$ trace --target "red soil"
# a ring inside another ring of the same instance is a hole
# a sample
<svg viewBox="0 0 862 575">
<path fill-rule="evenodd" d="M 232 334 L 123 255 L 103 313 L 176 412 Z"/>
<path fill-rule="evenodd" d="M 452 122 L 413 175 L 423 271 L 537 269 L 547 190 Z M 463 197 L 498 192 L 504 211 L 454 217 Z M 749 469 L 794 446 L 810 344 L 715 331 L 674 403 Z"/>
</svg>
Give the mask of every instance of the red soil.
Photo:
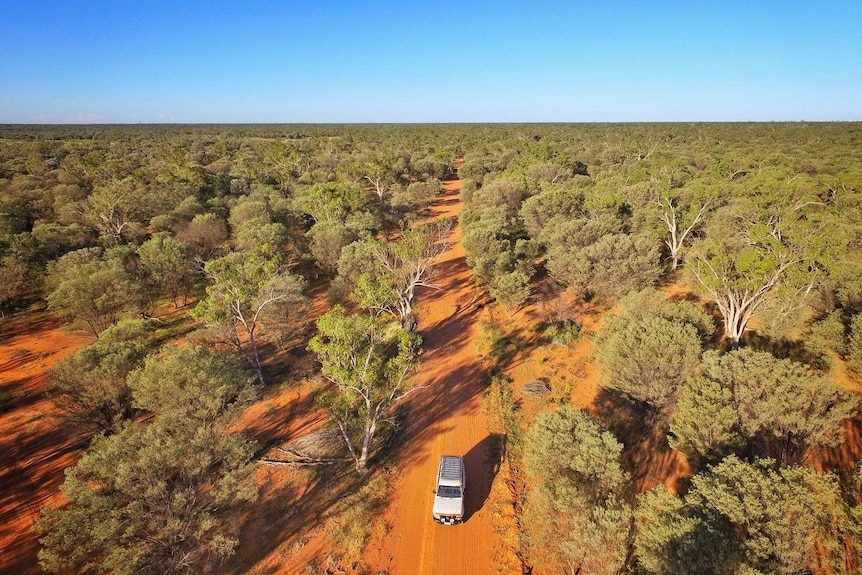
<svg viewBox="0 0 862 575">
<path fill-rule="evenodd" d="M 477 317 L 482 308 L 459 242 L 461 230 L 455 225 L 449 239 L 453 246 L 441 258 L 440 290 L 425 290 L 419 294 L 419 330 L 423 338 L 422 369 L 415 382 L 421 388 L 406 401 L 406 416 L 393 469 L 374 472 L 391 474 L 387 480 L 393 483 L 391 503 L 377 525 L 359 563 L 351 569 L 375 573 L 383 571 L 399 575 L 440 573 L 451 574 L 515 573 L 521 571 L 511 543 L 495 533 L 501 523 L 492 526 L 492 496 L 505 501 L 508 491 L 495 476 L 500 467 L 492 458 L 495 439 L 488 431 L 480 404 L 489 378 L 476 356 Z M 241 542 L 232 572 L 287 574 L 307 571 L 310 564 L 324 565 L 333 546 L 325 530 L 338 503 L 333 500 L 332 486 L 312 471 L 262 466 L 258 478 L 263 493 L 245 519 Z M 323 423 L 323 417 L 310 400 L 313 383 L 307 382 L 294 389 L 279 391 L 247 412 L 242 426 L 263 443 L 274 441 L 279 444 L 303 436 Z M 468 483 L 465 524 L 452 527 L 435 525 L 430 516 L 438 461 L 442 454 L 464 455 Z M 456 217 L 462 207 L 458 195 L 461 180 L 449 180 L 445 191 L 432 210 L 431 218 Z M 312 315 L 318 315 L 324 310 L 317 297 Z M 347 567 L 339 564 L 337 572 L 353 572 Z"/>
<path fill-rule="evenodd" d="M 94 337 L 69 333 L 60 329 L 61 321 L 43 312 L 27 311 L 0 322 L 0 392 L 10 398 L 8 408 L 0 414 L 0 544 L 0 573 L 26 575 L 43 573 L 37 562 L 38 545 L 37 537 L 31 530 L 43 506 L 57 496 L 59 487 L 64 478 L 63 469 L 74 464 L 86 438 L 75 433 L 58 419 L 56 410 L 46 395 L 45 377 L 49 369 L 65 356 L 91 342 Z"/>
<path fill-rule="evenodd" d="M 332 494 L 320 477 L 315 478 L 312 470 L 306 470 L 261 464 L 256 475 L 260 498 L 251 506 L 243 519 L 237 555 L 232 558 L 224 572 L 237 573 L 265 573 L 269 575 L 301 573 L 310 562 L 326 555 L 329 543 L 322 528 L 327 514 L 333 503 Z M 239 427 L 263 446 L 279 446 L 304 436 L 321 426 L 326 420 L 325 415 L 314 405 L 312 385 L 307 382 L 285 390 L 276 391 L 246 411 Z M 269 449 L 265 455 L 278 460 L 275 449 Z"/>
<path fill-rule="evenodd" d="M 392 499 L 354 571 L 387 572 L 393 575 L 521 573 L 515 503 L 519 480 L 499 457 L 496 436 L 490 432 L 481 404 L 490 376 L 487 356 L 482 358 L 480 325 L 496 324 L 515 344 L 503 363 L 521 408 L 522 423 L 525 428 L 551 403 L 565 401 L 605 419 L 624 420 L 601 394 L 597 369 L 591 358 L 592 342 L 586 337 L 567 347 L 542 342 L 534 328 L 543 318 L 535 302 L 513 315 L 488 307 L 475 287 L 460 244 L 461 229 L 455 225 L 449 239 L 453 246 L 441 258 L 440 290 L 423 290 L 419 295 L 419 330 L 424 340 L 421 372 L 415 382 L 422 388 L 407 400 L 405 424 L 392 467 L 388 480 L 393 482 Z M 62 426 L 45 394 L 45 374 L 55 362 L 93 339 L 59 330 L 59 321 L 43 313 L 29 312 L 0 323 L 0 391 L 12 395 L 11 405 L 0 417 L 0 574 L 39 574 L 36 535 L 30 530 L 44 504 L 57 497 L 65 467 L 74 464 L 84 440 Z M 325 528 L 339 502 L 326 474 L 261 465 L 258 474 L 261 497 L 245 514 L 237 555 L 222 570 L 229 573 L 292 574 L 309 571 L 310 562 L 322 565 L 333 547 Z M 246 412 L 237 428 L 252 435 L 264 448 L 284 444 L 317 429 L 326 419 L 313 403 L 314 381 L 307 380 L 297 386 L 267 389 L 265 397 Z M 668 448 L 663 437 L 636 436 L 623 452 L 640 492 L 660 482 L 675 490 L 690 473 L 683 457 Z M 430 517 L 438 458 L 444 454 L 464 455 L 468 480 L 466 523 L 456 526 L 437 526 Z M 862 452 L 862 416 L 846 423 L 849 441 L 844 447 L 822 454 L 820 462 L 826 468 L 850 468 Z M 461 180 L 449 180 L 431 216 L 456 218 L 462 206 L 458 196 Z M 522 385 L 541 376 L 551 381 L 552 395 L 543 399 L 523 395 Z M 580 307 L 579 320 L 589 332 L 598 329 L 602 310 Z M 312 320 L 327 309 L 324 289 L 317 289 L 307 316 Z M 311 371 L 311 367 L 291 360 L 290 371 Z M 540 564 L 531 571 L 537 574 L 549 572 Z M 340 565 L 335 572 L 352 572 Z"/>
<path fill-rule="evenodd" d="M 441 258 L 440 290 L 425 290 L 419 294 L 419 330 L 423 338 L 422 369 L 415 382 L 422 388 L 407 400 L 407 415 L 397 465 L 399 475 L 394 488 L 392 503 L 383 518 L 391 529 L 385 536 L 371 541 L 366 553 L 373 572 L 384 570 L 397 575 L 424 574 L 483 574 L 520 572 L 520 564 L 492 524 L 492 506 L 489 501 L 499 464 L 494 458 L 495 438 L 489 433 L 481 405 L 489 377 L 477 358 L 477 316 L 481 310 L 480 295 L 475 288 L 460 244 L 461 228 L 455 225 L 449 239 L 453 246 Z M 432 521 L 431 510 L 438 462 L 443 454 L 463 455 L 468 485 L 466 496 L 466 522 L 456 526 L 439 526 Z M 462 206 L 458 196 L 461 180 L 446 181 L 446 192 L 435 205 L 433 217 L 457 217 Z"/>
</svg>

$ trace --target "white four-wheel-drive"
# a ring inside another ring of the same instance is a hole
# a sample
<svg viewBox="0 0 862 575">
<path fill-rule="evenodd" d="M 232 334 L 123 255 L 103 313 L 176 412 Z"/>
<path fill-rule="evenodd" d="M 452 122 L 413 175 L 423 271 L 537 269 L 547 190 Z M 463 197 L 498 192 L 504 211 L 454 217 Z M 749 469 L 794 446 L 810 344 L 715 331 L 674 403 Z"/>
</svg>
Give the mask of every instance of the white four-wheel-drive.
<svg viewBox="0 0 862 575">
<path fill-rule="evenodd" d="M 464 517 L 464 505 L 465 477 L 463 460 L 460 456 L 444 455 L 441 459 L 438 471 L 432 515 L 435 521 L 442 524 L 454 525 L 463 521 Z"/>
</svg>

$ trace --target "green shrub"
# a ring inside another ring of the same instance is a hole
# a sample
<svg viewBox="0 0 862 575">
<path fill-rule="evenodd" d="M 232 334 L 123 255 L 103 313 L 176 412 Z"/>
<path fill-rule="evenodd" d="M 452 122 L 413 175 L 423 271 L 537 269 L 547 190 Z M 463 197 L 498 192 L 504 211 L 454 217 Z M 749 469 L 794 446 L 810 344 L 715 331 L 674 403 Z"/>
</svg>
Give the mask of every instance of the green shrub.
<svg viewBox="0 0 862 575">
<path fill-rule="evenodd" d="M 862 372 L 862 312 L 853 316 L 850 326 L 850 334 L 846 352 L 846 357 L 850 362 L 852 367 L 858 372 Z"/>
<path fill-rule="evenodd" d="M 581 326 L 575 321 L 570 320 L 551 324 L 545 328 L 544 333 L 548 340 L 557 345 L 568 346 L 574 343 L 580 338 L 581 332 Z"/>
<path fill-rule="evenodd" d="M 841 311 L 836 310 L 812 325 L 805 341 L 805 346 L 813 351 L 824 353 L 830 350 L 842 357 L 846 357 L 848 349 L 847 343 L 845 337 L 845 327 Z"/>
<path fill-rule="evenodd" d="M 389 500 L 389 494 L 390 488 L 383 474 L 376 474 L 356 491 L 342 498 L 339 502 L 339 506 L 329 524 L 329 533 L 338 551 L 338 563 L 349 564 L 361 557 L 373 527 L 385 528 L 384 523 L 376 519 L 385 508 Z M 376 533 L 380 536 L 385 536 L 385 533 Z"/>
<path fill-rule="evenodd" d="M 530 296 L 530 288 L 529 277 L 521 271 L 515 271 L 499 276 L 494 279 L 488 293 L 503 306 L 510 315 L 520 309 Z"/>
<path fill-rule="evenodd" d="M 501 376 L 493 376 L 483 400 L 483 409 L 487 418 L 489 431 L 503 435 L 505 439 L 502 444 L 503 457 L 512 450 L 519 451 L 522 444 L 522 433 L 520 423 L 520 406 L 512 392 L 512 383 L 508 378 Z"/>
</svg>

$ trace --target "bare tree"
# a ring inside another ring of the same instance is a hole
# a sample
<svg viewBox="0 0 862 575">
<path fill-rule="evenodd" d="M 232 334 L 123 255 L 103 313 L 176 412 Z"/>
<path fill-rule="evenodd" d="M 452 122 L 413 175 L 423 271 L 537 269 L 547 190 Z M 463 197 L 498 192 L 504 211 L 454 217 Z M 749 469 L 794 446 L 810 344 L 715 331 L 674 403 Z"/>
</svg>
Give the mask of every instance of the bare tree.
<svg viewBox="0 0 862 575">
<path fill-rule="evenodd" d="M 370 270 L 362 274 L 356 284 L 356 292 L 362 306 L 378 314 L 387 313 L 398 319 L 404 329 L 411 331 L 415 329 L 414 309 L 417 287 L 439 289 L 439 285 L 435 283 L 438 273 L 437 263 L 440 257 L 450 246 L 447 240 L 452 224 L 447 218 L 404 231 L 400 241 L 374 241 L 368 244 L 368 250 L 354 252 L 355 257 L 371 257 Z M 350 266 L 348 261 L 338 267 L 346 270 Z"/>
<path fill-rule="evenodd" d="M 685 243 L 686 239 L 698 225 L 702 224 L 706 215 L 711 207 L 711 202 L 707 201 L 700 203 L 690 222 L 687 222 L 686 212 L 680 207 L 677 199 L 665 196 L 660 200 L 653 202 L 660 210 L 659 218 L 664 224 L 670 236 L 664 241 L 670 251 L 673 271 L 678 268 L 681 260 L 680 253 Z"/>
</svg>

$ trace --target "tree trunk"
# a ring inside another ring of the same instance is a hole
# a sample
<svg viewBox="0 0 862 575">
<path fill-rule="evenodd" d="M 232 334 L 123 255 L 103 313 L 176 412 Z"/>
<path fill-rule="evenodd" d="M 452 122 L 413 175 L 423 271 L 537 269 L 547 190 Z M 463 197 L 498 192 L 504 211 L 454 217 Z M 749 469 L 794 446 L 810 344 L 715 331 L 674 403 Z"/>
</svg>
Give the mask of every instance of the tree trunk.
<svg viewBox="0 0 862 575">
<path fill-rule="evenodd" d="M 377 421 L 373 419 L 367 423 L 363 439 L 361 452 L 356 464 L 356 468 L 359 473 L 363 473 L 367 472 L 368 466 L 368 459 L 370 454 L 371 448 L 376 431 Z"/>
<path fill-rule="evenodd" d="M 749 315 L 745 310 L 741 309 L 733 303 L 731 303 L 725 313 L 724 321 L 725 327 L 725 335 L 730 345 L 731 350 L 735 350 L 739 349 L 740 340 L 745 330 L 748 321 Z"/>
<path fill-rule="evenodd" d="M 671 250 L 672 266 L 672 270 L 678 269 L 680 261 L 679 254 L 679 247 L 671 247 L 670 252 Z"/>
<path fill-rule="evenodd" d="M 409 332 L 415 331 L 416 323 L 413 316 L 412 305 L 412 297 L 408 296 L 403 297 L 400 307 L 401 309 L 401 323 L 403 328 Z"/>
<path fill-rule="evenodd" d="M 249 341 L 252 347 L 253 355 L 252 362 L 262 386 L 266 387 L 266 382 L 263 373 L 257 344 L 254 335 L 255 325 L 247 329 L 247 332 L 249 336 Z"/>
<path fill-rule="evenodd" d="M 672 270 L 677 270 L 679 263 L 679 252 L 681 245 L 681 241 L 678 241 L 677 237 L 676 222 L 676 216 L 674 212 L 672 219 L 666 221 L 669 233 L 670 233 L 670 239 L 665 242 L 670 251 L 672 260 Z"/>
</svg>

